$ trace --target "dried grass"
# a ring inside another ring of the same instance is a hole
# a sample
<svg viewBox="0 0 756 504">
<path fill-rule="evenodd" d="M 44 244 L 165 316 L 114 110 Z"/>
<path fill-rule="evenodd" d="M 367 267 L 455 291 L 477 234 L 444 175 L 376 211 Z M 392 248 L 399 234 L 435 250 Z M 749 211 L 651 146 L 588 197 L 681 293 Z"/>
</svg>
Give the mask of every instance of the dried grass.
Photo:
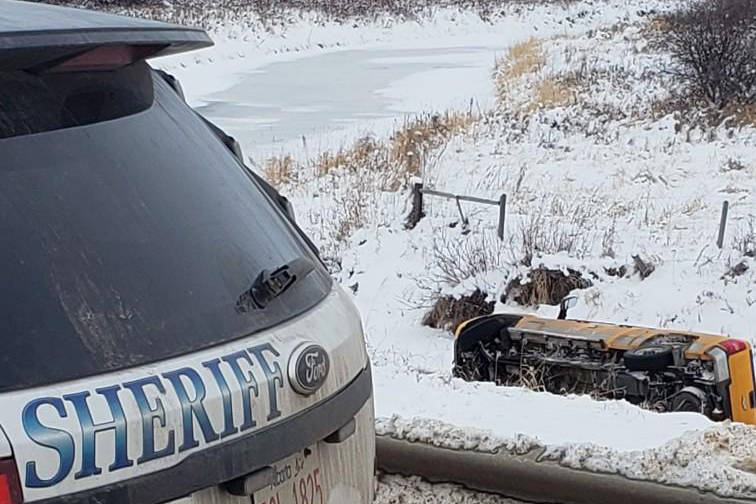
<svg viewBox="0 0 756 504">
<path fill-rule="evenodd" d="M 654 16 L 641 26 L 641 33 L 645 39 L 647 39 L 653 42 L 657 41 L 659 38 L 670 31 L 671 27 L 669 20 L 664 16 Z"/>
<path fill-rule="evenodd" d="M 556 4 L 562 6 L 570 5 L 575 0 L 254 0 L 182 0 L 168 3 L 162 0 L 45 0 L 46 3 L 103 10 L 119 14 L 141 17 L 185 25 L 199 26 L 209 30 L 227 23 L 243 26 L 255 24 L 258 20 L 269 26 L 281 26 L 291 23 L 299 11 L 311 14 L 320 22 L 330 21 L 343 23 L 353 21 L 373 21 L 381 17 L 399 20 L 417 20 L 430 18 L 439 7 L 447 7 L 467 9 L 477 13 L 483 20 L 489 20 L 507 13 L 507 7 L 534 4 Z"/>
<path fill-rule="evenodd" d="M 541 40 L 532 37 L 530 40 L 517 44 L 509 49 L 503 73 L 500 75 L 507 81 L 518 79 L 525 75 L 535 73 L 541 70 L 545 64 L 545 56 L 543 52 L 543 45 Z"/>
<path fill-rule="evenodd" d="M 733 124 L 740 127 L 752 126 L 756 126 L 756 104 L 735 104 L 724 108 L 720 115 L 723 117 L 731 119 Z"/>
<path fill-rule="evenodd" d="M 488 292 L 494 292 L 497 286 L 476 282 L 476 288 L 472 293 L 459 297 L 440 294 L 442 287 L 457 287 L 469 280 L 504 267 L 504 259 L 500 242 L 486 233 L 471 235 L 456 235 L 452 237 L 442 233 L 433 240 L 430 275 L 417 281 L 420 290 L 425 292 L 426 306 L 433 306 L 424 318 L 422 324 L 437 328 L 454 329 L 462 322 L 471 318 L 492 313 L 495 304 L 495 300 L 489 300 Z"/>
<path fill-rule="evenodd" d="M 327 206 L 327 215 L 311 216 L 311 222 L 319 231 L 319 237 L 329 251 L 335 254 L 339 246 L 347 241 L 354 231 L 367 225 L 372 219 L 377 218 L 378 200 L 387 192 L 395 192 L 407 186 L 411 177 L 422 174 L 428 161 L 434 159 L 452 137 L 463 132 L 479 119 L 474 113 L 447 112 L 442 114 L 425 114 L 408 120 L 385 141 L 369 137 L 361 138 L 349 147 L 322 153 L 308 164 L 305 177 L 287 179 L 301 185 L 305 182 L 318 188 L 318 193 L 328 194 L 333 203 Z M 277 176 L 279 163 L 271 165 L 272 174 Z"/>
<path fill-rule="evenodd" d="M 466 130 L 480 118 L 472 112 L 460 112 L 448 111 L 442 114 L 425 114 L 409 120 L 389 138 L 389 159 L 393 169 L 397 171 L 395 179 L 395 185 L 399 185 L 409 177 L 423 174 L 431 153 L 438 149 L 452 137 Z"/>
<path fill-rule="evenodd" d="M 512 377 L 507 380 L 506 384 L 512 386 L 520 386 L 536 392 L 547 392 L 546 384 L 549 373 L 546 365 L 544 361 L 539 362 L 535 365 L 527 362 L 521 357 L 520 366 L 516 376 Z"/>
<path fill-rule="evenodd" d="M 296 182 L 298 169 L 296 163 L 291 156 L 287 155 L 282 157 L 273 157 L 269 159 L 264 163 L 263 170 L 264 176 L 267 181 L 275 187 L 281 187 Z"/>
<path fill-rule="evenodd" d="M 577 100 L 577 90 L 574 82 L 569 81 L 556 76 L 544 77 L 535 87 L 535 96 L 529 107 L 529 111 L 546 109 L 550 109 L 569 106 L 575 104 Z"/>
<path fill-rule="evenodd" d="M 741 161 L 741 160 L 737 158 L 729 157 L 725 163 L 720 167 L 720 172 L 724 173 L 736 171 L 742 171 L 747 170 L 748 166 Z"/>
<path fill-rule="evenodd" d="M 343 170 L 354 173 L 358 171 L 361 167 L 371 167 L 374 169 L 387 169 L 385 147 L 372 137 L 364 137 L 355 141 L 354 145 L 347 149 L 340 149 L 334 152 L 327 151 L 320 154 L 320 155 L 314 164 L 316 176 L 320 177 L 325 176 L 334 171 Z"/>
<path fill-rule="evenodd" d="M 491 271 L 501 269 L 504 265 L 504 259 L 501 245 L 497 238 L 491 237 L 483 233 L 452 238 L 442 233 L 439 237 L 434 238 L 432 252 L 432 285 L 444 285 L 455 287 L 470 279 Z"/>
<path fill-rule="evenodd" d="M 517 105 L 521 112 L 529 114 L 538 110 L 569 106 L 575 104 L 580 91 L 587 81 L 586 69 L 563 74 L 549 75 L 544 75 L 545 57 L 542 40 L 533 38 L 525 42 L 513 46 L 503 60 L 497 62 L 495 77 L 497 93 L 497 99 L 500 105 L 511 106 L 511 97 L 516 86 L 527 85 L 532 95 L 529 103 Z"/>
<path fill-rule="evenodd" d="M 574 257 L 581 258 L 590 254 L 596 241 L 600 239 L 602 244 L 613 242 L 613 228 L 604 229 L 600 235 L 595 222 L 597 209 L 601 205 L 592 205 L 585 201 L 568 201 L 558 198 L 544 199 L 539 204 L 531 205 L 526 217 L 520 224 L 519 234 L 513 234 L 510 239 L 510 247 L 512 251 L 519 250 L 522 255 L 520 262 L 529 267 L 534 257 L 540 254 L 557 254 L 563 251 Z"/>
<path fill-rule="evenodd" d="M 507 103 L 512 89 L 523 77 L 540 72 L 545 64 L 545 57 L 541 40 L 532 37 L 530 40 L 517 44 L 510 48 L 506 56 L 502 59 L 497 61 L 495 67 L 494 75 L 497 99 L 500 104 Z"/>
<path fill-rule="evenodd" d="M 752 217 L 744 224 L 741 224 L 736 233 L 733 243 L 733 248 L 746 257 L 756 258 L 756 218 Z"/>
<path fill-rule="evenodd" d="M 468 129 L 478 118 L 477 114 L 448 111 L 442 114 L 425 114 L 409 119 L 384 142 L 371 137 L 365 137 L 358 140 L 350 147 L 321 153 L 311 164 L 314 177 L 324 177 L 334 173 L 346 173 L 359 174 L 368 172 L 380 179 L 378 190 L 387 191 L 396 191 L 405 186 L 410 178 L 421 174 L 432 155 L 454 136 Z"/>
</svg>

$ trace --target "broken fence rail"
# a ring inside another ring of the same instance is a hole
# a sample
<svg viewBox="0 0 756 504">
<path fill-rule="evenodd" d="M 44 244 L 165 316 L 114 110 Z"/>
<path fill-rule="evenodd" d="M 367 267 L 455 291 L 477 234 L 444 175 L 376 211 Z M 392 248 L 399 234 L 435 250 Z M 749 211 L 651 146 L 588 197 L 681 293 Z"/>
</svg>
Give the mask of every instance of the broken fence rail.
<svg viewBox="0 0 756 504">
<path fill-rule="evenodd" d="M 412 208 L 408 217 L 405 225 L 407 229 L 413 229 L 417 224 L 425 215 L 423 207 L 423 195 L 442 197 L 448 199 L 454 199 L 457 203 L 458 209 L 463 220 L 466 220 L 461 209 L 460 202 L 463 201 L 490 205 L 499 206 L 499 214 L 497 235 L 501 241 L 504 237 L 504 226 L 506 215 L 506 194 L 502 194 L 498 200 L 487 199 L 474 196 L 460 195 L 432 189 L 424 188 L 423 183 L 419 182 L 413 184 L 412 193 Z"/>
</svg>

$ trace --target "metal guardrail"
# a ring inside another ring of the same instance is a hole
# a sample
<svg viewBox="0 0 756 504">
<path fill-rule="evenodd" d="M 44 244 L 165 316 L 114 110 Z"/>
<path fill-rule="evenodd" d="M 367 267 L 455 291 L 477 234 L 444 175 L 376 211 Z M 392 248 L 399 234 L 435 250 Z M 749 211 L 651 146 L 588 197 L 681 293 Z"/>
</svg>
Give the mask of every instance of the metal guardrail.
<svg viewBox="0 0 756 504">
<path fill-rule="evenodd" d="M 487 453 L 441 448 L 424 443 L 407 441 L 379 435 L 377 439 L 377 463 L 379 469 L 390 474 L 417 475 L 433 483 L 455 483 L 476 491 L 487 492 L 529 502 L 571 504 L 644 503 L 665 504 L 755 504 L 754 500 L 726 498 L 691 488 L 665 485 L 649 481 L 630 479 L 616 474 L 598 473 L 568 468 L 553 462 L 540 460 L 540 451 L 534 451 L 525 455 L 514 455 L 506 453 Z"/>
<path fill-rule="evenodd" d="M 499 206 L 499 213 L 497 235 L 503 241 L 504 233 L 504 227 L 506 215 L 506 203 L 507 199 L 506 194 L 502 194 L 498 200 L 487 199 L 474 196 L 460 195 L 432 189 L 424 188 L 423 183 L 419 182 L 413 185 L 412 192 L 412 209 L 407 219 L 405 226 L 408 229 L 413 229 L 419 221 L 425 215 L 423 205 L 424 201 L 422 196 L 427 195 L 441 197 L 455 200 L 463 222 L 466 222 L 460 203 L 462 201 Z"/>
</svg>

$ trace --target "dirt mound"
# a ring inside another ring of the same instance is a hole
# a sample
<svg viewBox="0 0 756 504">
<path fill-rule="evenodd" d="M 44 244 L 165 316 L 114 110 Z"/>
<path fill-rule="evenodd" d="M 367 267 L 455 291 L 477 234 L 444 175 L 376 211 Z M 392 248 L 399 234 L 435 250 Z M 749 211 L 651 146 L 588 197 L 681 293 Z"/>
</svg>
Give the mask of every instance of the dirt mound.
<svg viewBox="0 0 756 504">
<path fill-rule="evenodd" d="M 452 296 L 444 296 L 438 299 L 431 310 L 424 317 L 422 321 L 423 325 L 435 328 L 449 330 L 453 330 L 461 323 L 471 318 L 486 315 L 493 313 L 495 301 L 487 301 L 488 295 L 477 288 L 472 294 L 456 298 Z"/>
<path fill-rule="evenodd" d="M 562 270 L 542 268 L 535 268 L 528 273 L 529 282 L 523 283 L 522 277 L 516 277 L 507 284 L 503 301 L 514 301 L 522 305 L 532 305 L 543 304 L 558 305 L 565 296 L 575 289 L 584 289 L 592 286 L 592 282 L 582 276 L 580 272 L 568 268 L 566 275 Z"/>
</svg>

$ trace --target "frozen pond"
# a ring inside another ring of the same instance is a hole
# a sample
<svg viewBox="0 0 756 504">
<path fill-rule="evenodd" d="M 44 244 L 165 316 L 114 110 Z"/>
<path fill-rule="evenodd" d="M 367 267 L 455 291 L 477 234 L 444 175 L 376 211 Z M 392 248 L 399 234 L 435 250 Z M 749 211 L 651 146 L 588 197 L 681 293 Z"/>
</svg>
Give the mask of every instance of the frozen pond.
<svg viewBox="0 0 756 504">
<path fill-rule="evenodd" d="M 344 132 L 343 138 L 354 132 L 361 134 L 390 125 L 407 114 L 483 105 L 493 96 L 491 73 L 499 47 L 476 46 L 423 49 L 375 49 L 345 50 L 274 63 L 238 75 L 237 83 L 226 90 L 201 97 L 203 104 L 197 110 L 213 120 L 241 142 L 247 153 L 257 157 L 275 153 L 303 141 L 316 150 L 324 136 L 336 132 Z"/>
</svg>

